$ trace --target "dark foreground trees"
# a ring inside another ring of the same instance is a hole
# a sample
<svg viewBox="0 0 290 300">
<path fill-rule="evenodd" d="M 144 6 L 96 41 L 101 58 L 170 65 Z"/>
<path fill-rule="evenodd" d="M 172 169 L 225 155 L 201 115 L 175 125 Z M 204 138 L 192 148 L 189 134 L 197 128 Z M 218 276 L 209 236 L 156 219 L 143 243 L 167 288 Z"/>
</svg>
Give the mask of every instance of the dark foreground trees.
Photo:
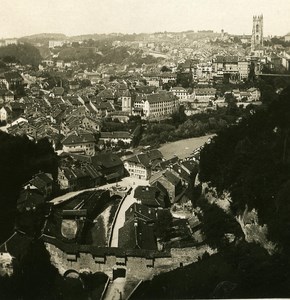
<svg viewBox="0 0 290 300">
<path fill-rule="evenodd" d="M 31 179 L 33 175 L 41 171 L 51 173 L 55 179 L 57 175 L 57 168 L 58 164 L 57 160 L 57 156 L 54 151 L 48 140 L 41 140 L 36 143 L 30 140 L 25 136 L 17 136 L 15 137 L 0 131 L 0 192 L 1 190 L 0 203 L 1 207 L 0 214 L 0 241 L 1 243 L 13 233 L 16 213 L 16 202 L 22 185 Z"/>
</svg>

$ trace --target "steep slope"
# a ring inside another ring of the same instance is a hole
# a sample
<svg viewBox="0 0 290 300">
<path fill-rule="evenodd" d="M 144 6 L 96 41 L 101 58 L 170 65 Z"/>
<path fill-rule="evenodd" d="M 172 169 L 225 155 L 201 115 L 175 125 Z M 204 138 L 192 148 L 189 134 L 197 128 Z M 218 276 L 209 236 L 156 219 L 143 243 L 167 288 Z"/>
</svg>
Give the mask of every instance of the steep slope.
<svg viewBox="0 0 290 300">
<path fill-rule="evenodd" d="M 252 113 L 249 117 L 243 119 L 240 123 L 222 130 L 203 150 L 200 157 L 200 172 L 199 176 L 201 195 L 195 202 L 200 211 L 199 218 L 202 222 L 201 230 L 205 236 L 205 242 L 218 249 L 218 253 L 211 256 L 205 255 L 201 261 L 186 267 L 156 277 L 150 282 L 143 283 L 135 293 L 132 299 L 169 298 L 238 298 L 289 297 L 290 259 L 289 260 L 290 240 L 290 140 L 290 88 L 285 88 L 277 100 L 273 101 L 267 108 Z"/>
</svg>

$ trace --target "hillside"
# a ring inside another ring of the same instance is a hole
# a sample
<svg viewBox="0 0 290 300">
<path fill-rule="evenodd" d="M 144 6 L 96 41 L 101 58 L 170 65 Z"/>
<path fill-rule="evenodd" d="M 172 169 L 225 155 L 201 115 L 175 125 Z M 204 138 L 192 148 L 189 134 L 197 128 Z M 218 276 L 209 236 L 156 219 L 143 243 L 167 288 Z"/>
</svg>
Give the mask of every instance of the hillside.
<svg viewBox="0 0 290 300">
<path fill-rule="evenodd" d="M 46 44 L 48 45 L 49 40 L 66 40 L 67 38 L 68 37 L 64 34 L 60 33 L 40 33 L 42 34 L 37 34 L 26 36 L 20 38 L 19 41 L 23 42 L 27 42 L 33 44 L 41 43 L 42 44 Z"/>
<path fill-rule="evenodd" d="M 39 50 L 30 44 L 26 43 L 22 44 L 5 46 L 0 48 L 0 58 L 9 62 L 19 62 L 24 65 L 27 64 L 34 65 L 32 66 L 37 66 L 40 62 L 42 58 L 41 57 Z"/>
<path fill-rule="evenodd" d="M 217 254 L 211 256 L 207 255 L 199 262 L 172 272 L 155 277 L 152 281 L 143 283 L 134 295 L 133 299 L 139 299 L 164 298 L 169 299 L 186 298 L 283 298 L 289 298 L 290 294 L 289 282 L 290 274 L 290 225 L 289 221 L 290 209 L 290 105 L 289 101 L 290 93 L 290 86 L 279 95 L 279 100 L 274 100 L 265 109 L 254 112 L 239 123 L 223 130 L 202 150 L 200 160 L 200 171 L 199 178 L 203 187 L 200 197 L 195 199 L 195 205 L 200 208 L 202 212 L 199 217 L 202 222 L 201 230 L 205 236 L 205 242 L 218 250 Z"/>
</svg>

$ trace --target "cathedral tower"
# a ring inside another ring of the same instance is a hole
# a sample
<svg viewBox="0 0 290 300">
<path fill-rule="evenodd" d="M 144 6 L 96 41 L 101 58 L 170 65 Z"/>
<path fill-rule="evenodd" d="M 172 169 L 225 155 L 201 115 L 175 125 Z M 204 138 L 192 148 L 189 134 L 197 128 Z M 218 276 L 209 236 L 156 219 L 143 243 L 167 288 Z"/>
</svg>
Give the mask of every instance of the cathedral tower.
<svg viewBox="0 0 290 300">
<path fill-rule="evenodd" d="M 261 49 L 263 46 L 263 15 L 259 16 L 253 16 L 253 25 L 251 43 L 251 50 L 252 52 L 256 50 L 261 50 Z"/>
</svg>

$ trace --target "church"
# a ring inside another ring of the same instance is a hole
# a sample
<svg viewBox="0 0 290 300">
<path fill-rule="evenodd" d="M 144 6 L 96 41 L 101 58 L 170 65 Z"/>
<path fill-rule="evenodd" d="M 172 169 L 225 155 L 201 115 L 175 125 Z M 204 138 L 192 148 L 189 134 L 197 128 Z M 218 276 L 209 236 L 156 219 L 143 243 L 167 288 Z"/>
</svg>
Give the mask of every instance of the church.
<svg viewBox="0 0 290 300">
<path fill-rule="evenodd" d="M 259 56 L 263 55 L 263 15 L 259 15 L 261 16 L 253 16 L 253 25 L 251 43 L 251 52 L 256 54 L 255 55 L 255 56 Z"/>
</svg>

